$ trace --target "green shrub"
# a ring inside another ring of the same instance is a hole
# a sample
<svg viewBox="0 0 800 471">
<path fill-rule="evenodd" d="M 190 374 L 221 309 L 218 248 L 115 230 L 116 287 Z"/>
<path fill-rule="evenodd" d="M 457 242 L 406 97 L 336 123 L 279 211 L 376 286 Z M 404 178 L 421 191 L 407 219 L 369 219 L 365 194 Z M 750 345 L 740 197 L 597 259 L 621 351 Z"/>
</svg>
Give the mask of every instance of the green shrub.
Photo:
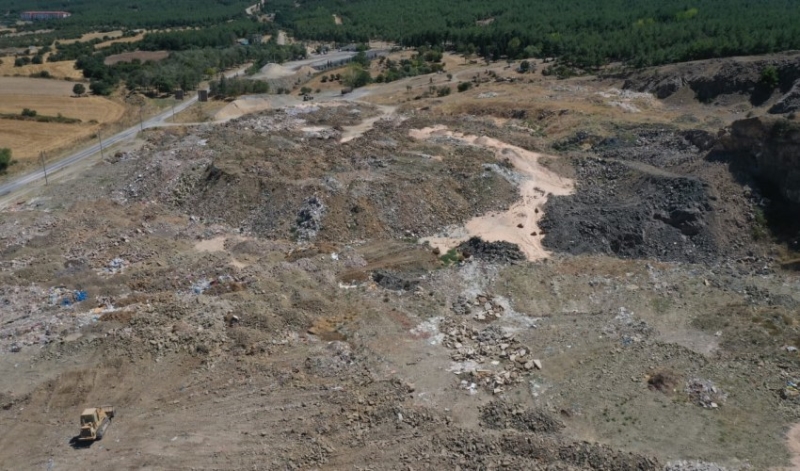
<svg viewBox="0 0 800 471">
<path fill-rule="evenodd" d="M 0 148 L 0 173 L 4 173 L 11 164 L 12 162 L 12 156 L 11 149 L 7 148 Z"/>
<path fill-rule="evenodd" d="M 761 75 L 761 82 L 767 86 L 773 89 L 777 87 L 780 79 L 778 70 L 773 66 L 767 66 L 762 70 Z"/>
</svg>

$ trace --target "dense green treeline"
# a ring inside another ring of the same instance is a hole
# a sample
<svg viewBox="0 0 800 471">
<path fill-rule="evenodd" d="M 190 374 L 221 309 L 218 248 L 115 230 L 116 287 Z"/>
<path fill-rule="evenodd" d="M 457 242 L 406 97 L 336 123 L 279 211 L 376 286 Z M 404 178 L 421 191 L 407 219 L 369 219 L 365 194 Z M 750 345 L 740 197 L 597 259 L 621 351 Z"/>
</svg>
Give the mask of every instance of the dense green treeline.
<svg viewBox="0 0 800 471">
<path fill-rule="evenodd" d="M 157 0 L 3 0 L 2 13 L 8 12 L 9 16 L 17 17 L 21 11 L 34 10 L 62 10 L 72 13 L 71 17 L 58 20 L 36 21 L 36 26 L 41 29 L 83 27 L 95 28 L 103 26 L 121 28 L 145 28 L 150 29 L 193 26 L 210 26 L 232 18 L 245 17 L 245 8 L 254 3 L 250 0 L 171 0 L 167 1 Z"/>
<path fill-rule="evenodd" d="M 141 42 L 137 43 L 137 47 L 142 50 L 167 50 L 174 51 L 198 48 L 234 45 L 238 39 L 251 39 L 273 31 L 275 27 L 270 23 L 261 23 L 252 19 L 243 20 L 224 23 L 210 27 L 188 31 L 176 31 L 147 33 Z"/>
<path fill-rule="evenodd" d="M 118 29 L 157 29 L 191 27 L 210 27 L 223 24 L 230 20 L 242 20 L 246 18 L 245 8 L 255 2 L 251 0 L 172 0 L 168 1 L 152 0 L 4 0 L 1 8 L 0 23 L 14 24 L 22 11 L 33 10 L 61 10 L 71 12 L 72 16 L 65 19 L 36 21 L 27 26 L 14 26 L 22 30 L 54 30 L 47 33 L 25 36 L 16 36 L 0 35 L 0 47 L 25 47 L 31 45 L 40 46 L 50 44 L 57 40 L 76 38 L 89 31 L 110 31 Z"/>
<path fill-rule="evenodd" d="M 559 57 L 562 62 L 579 67 L 595 67 L 614 61 L 622 61 L 638 66 L 743 54 L 757 54 L 800 48 L 800 5 L 794 0 L 508 0 L 497 1 L 477 0 L 350 0 L 300 0 L 295 7 L 295 0 L 271 0 L 264 9 L 276 12 L 276 23 L 294 31 L 296 37 L 341 42 L 349 42 L 380 38 L 396 41 L 408 46 L 441 45 L 460 51 L 497 59 L 501 57 Z M 343 25 L 335 25 L 332 14 L 342 17 Z"/>
</svg>

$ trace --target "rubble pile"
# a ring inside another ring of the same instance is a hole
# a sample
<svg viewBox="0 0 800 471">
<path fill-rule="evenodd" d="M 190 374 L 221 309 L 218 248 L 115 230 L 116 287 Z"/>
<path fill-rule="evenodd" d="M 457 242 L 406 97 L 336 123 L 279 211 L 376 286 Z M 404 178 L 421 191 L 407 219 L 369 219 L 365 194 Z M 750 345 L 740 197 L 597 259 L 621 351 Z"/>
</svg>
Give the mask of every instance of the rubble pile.
<svg viewBox="0 0 800 471">
<path fill-rule="evenodd" d="M 416 288 L 418 288 L 419 282 L 418 280 L 410 280 L 385 270 L 377 270 L 372 275 L 372 279 L 380 286 L 386 289 L 397 291 L 412 291 Z"/>
<path fill-rule="evenodd" d="M 688 380 L 685 388 L 685 392 L 693 402 L 705 408 L 710 408 L 714 409 L 722 405 L 727 398 L 727 394 L 717 387 L 712 381 L 698 378 L 693 378 Z"/>
<path fill-rule="evenodd" d="M 309 241 L 315 239 L 322 226 L 322 219 L 327 209 L 321 199 L 316 196 L 312 196 L 306 200 L 297 215 L 296 222 L 296 232 L 299 240 L 304 241 Z"/>
<path fill-rule="evenodd" d="M 300 128 L 306 124 L 306 120 L 293 116 L 301 112 L 310 112 L 315 111 L 311 108 L 303 109 L 297 108 L 292 115 L 282 112 L 277 112 L 273 114 L 261 113 L 229 121 L 225 126 L 235 129 L 240 129 L 251 130 L 261 134 L 271 133 L 278 131 L 292 131 Z"/>
<path fill-rule="evenodd" d="M 442 345 L 452 350 L 451 359 L 456 362 L 472 362 L 477 365 L 488 364 L 499 369 L 481 368 L 469 368 L 459 371 L 469 374 L 472 381 L 467 381 L 466 389 L 471 390 L 475 388 L 472 384 L 481 385 L 495 394 L 503 392 L 507 386 L 521 382 L 525 373 L 535 369 L 541 369 L 541 362 L 533 357 L 530 349 L 524 346 L 514 338 L 513 334 L 504 332 L 499 327 L 493 326 L 480 330 L 452 320 L 445 320 L 440 324 L 440 329 L 444 334 Z"/>
<path fill-rule="evenodd" d="M 82 327 L 98 320 L 98 308 L 87 312 L 76 310 L 76 304 L 88 300 L 87 291 L 55 287 L 47 289 L 33 285 L 28 287 L 7 286 L 0 289 L 0 351 L 20 352 L 25 346 L 44 345 L 61 340 L 67 335 Z"/>
<path fill-rule="evenodd" d="M 483 294 L 478 294 L 472 302 L 464 295 L 460 295 L 451 307 L 451 310 L 458 315 L 466 316 L 470 316 L 474 319 L 480 321 L 491 321 L 501 317 L 505 311 L 505 307 L 494 300 L 493 295 Z"/>
<path fill-rule="evenodd" d="M 563 429 L 564 425 L 561 421 L 553 417 L 548 413 L 542 410 L 529 410 L 519 405 L 510 404 L 500 400 L 496 400 L 480 408 L 481 412 L 481 419 L 484 425 L 494 429 L 500 429 L 513 428 L 520 431 L 539 433 L 554 433 Z"/>
<path fill-rule="evenodd" d="M 490 262 L 495 262 L 504 263 L 527 260 L 524 254 L 516 244 L 504 241 L 490 242 L 485 241 L 479 237 L 473 237 L 468 240 L 460 244 L 457 248 L 466 258 L 473 257 Z"/>
<path fill-rule="evenodd" d="M 602 330 L 603 333 L 611 337 L 618 337 L 624 345 L 641 342 L 654 335 L 654 329 L 644 321 L 636 317 L 633 312 L 624 307 L 620 307 L 618 313 Z"/>
</svg>

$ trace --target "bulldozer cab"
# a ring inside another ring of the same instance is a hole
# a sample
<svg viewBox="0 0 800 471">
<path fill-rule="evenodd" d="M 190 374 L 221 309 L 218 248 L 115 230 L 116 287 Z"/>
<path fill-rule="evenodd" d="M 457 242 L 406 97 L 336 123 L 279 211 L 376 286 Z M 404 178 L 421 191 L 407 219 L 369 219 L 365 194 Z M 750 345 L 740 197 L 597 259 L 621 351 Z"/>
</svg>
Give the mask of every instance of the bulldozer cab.
<svg viewBox="0 0 800 471">
<path fill-rule="evenodd" d="M 96 423 L 98 421 L 97 410 L 95 409 L 85 409 L 81 415 L 81 425 L 92 424 Z"/>
</svg>

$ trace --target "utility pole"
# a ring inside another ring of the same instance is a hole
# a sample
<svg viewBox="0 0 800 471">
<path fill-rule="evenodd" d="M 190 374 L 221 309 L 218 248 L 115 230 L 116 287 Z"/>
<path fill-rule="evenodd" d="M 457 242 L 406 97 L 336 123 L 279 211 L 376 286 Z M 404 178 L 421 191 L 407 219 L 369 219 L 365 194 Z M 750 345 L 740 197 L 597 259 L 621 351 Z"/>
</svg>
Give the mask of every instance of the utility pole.
<svg viewBox="0 0 800 471">
<path fill-rule="evenodd" d="M 143 131 L 143 106 L 140 106 L 140 127 L 140 131 Z"/>
<path fill-rule="evenodd" d="M 44 152 L 40 152 L 40 157 L 43 169 L 46 185 L 48 185 L 48 179 L 46 169 L 44 154 Z"/>
<path fill-rule="evenodd" d="M 103 146 L 101 135 L 100 131 L 99 130 L 97 134 L 100 145 L 101 158 L 104 159 Z"/>
<path fill-rule="evenodd" d="M 172 104 L 172 118 L 173 124 L 175 121 L 175 101 L 173 101 Z"/>
</svg>

